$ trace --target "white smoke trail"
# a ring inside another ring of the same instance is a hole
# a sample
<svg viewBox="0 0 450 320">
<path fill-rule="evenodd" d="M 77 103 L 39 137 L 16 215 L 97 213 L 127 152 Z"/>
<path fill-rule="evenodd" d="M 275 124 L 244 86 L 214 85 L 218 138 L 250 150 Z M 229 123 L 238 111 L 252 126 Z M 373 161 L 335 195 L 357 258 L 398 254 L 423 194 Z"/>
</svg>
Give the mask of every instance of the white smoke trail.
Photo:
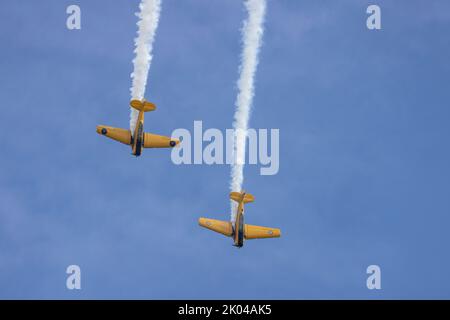
<svg viewBox="0 0 450 320">
<path fill-rule="evenodd" d="M 258 54 L 260 49 L 263 32 L 263 26 L 266 7 L 266 0 L 246 0 L 245 4 L 248 14 L 248 18 L 244 22 L 242 33 L 243 47 L 241 55 L 240 75 L 237 83 L 238 89 L 238 95 L 235 103 L 236 107 L 233 126 L 235 130 L 235 140 L 233 149 L 235 156 L 235 161 L 231 169 L 231 175 L 230 190 L 240 192 L 244 178 L 243 173 L 243 166 L 245 162 L 245 158 L 246 140 L 250 111 L 254 94 L 254 78 L 258 62 Z M 235 220 L 236 203 L 231 200 L 231 221 Z"/>
<path fill-rule="evenodd" d="M 153 43 L 158 25 L 161 8 L 161 0 L 142 0 L 139 6 L 140 12 L 135 14 L 139 17 L 137 37 L 134 39 L 135 45 L 135 57 L 133 60 L 134 70 L 131 75 L 132 81 L 132 85 L 130 89 L 131 93 L 131 99 L 135 99 L 142 100 L 144 97 L 148 74 L 152 58 Z M 138 111 L 132 108 L 131 107 L 130 122 L 130 129 L 133 135 L 136 124 L 138 115 Z"/>
</svg>

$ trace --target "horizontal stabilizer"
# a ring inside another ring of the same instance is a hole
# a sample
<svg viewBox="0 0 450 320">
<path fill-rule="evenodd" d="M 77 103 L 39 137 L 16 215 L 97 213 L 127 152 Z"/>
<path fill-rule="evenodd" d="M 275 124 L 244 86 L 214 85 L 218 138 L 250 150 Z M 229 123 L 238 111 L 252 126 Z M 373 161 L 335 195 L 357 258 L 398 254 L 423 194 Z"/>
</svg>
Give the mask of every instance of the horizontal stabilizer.
<svg viewBox="0 0 450 320">
<path fill-rule="evenodd" d="M 156 108 L 155 104 L 152 103 L 145 100 L 131 100 L 130 102 L 130 106 L 139 111 L 147 112 L 156 110 Z"/>
<path fill-rule="evenodd" d="M 239 203 L 239 202 L 243 201 L 245 205 L 245 203 L 254 202 L 254 196 L 248 193 L 245 193 L 244 197 L 242 199 L 243 193 L 237 192 L 231 192 L 230 195 L 230 199 L 231 199 Z"/>
<path fill-rule="evenodd" d="M 108 126 L 98 125 L 96 129 L 97 133 L 108 137 L 112 139 L 128 145 L 130 145 L 132 140 L 130 130 L 128 130 L 120 128 L 116 128 Z"/>
<path fill-rule="evenodd" d="M 269 238 L 273 238 L 280 237 L 281 233 L 280 229 L 257 226 L 245 224 L 244 233 L 245 240 L 246 239 L 250 239 Z"/>
<path fill-rule="evenodd" d="M 199 225 L 206 228 L 211 230 L 222 234 L 229 237 L 232 236 L 233 232 L 233 228 L 231 222 L 205 218 L 199 218 Z"/>
<path fill-rule="evenodd" d="M 179 140 L 164 136 L 148 133 L 144 133 L 144 142 L 143 147 L 146 148 L 169 148 L 174 147 L 179 144 Z"/>
</svg>

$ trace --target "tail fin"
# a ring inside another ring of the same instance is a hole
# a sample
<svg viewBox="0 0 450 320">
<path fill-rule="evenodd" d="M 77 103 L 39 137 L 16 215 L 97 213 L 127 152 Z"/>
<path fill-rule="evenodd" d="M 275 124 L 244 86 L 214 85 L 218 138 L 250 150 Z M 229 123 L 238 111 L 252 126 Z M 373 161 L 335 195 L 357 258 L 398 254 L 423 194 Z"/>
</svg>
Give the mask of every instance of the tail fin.
<svg viewBox="0 0 450 320">
<path fill-rule="evenodd" d="M 230 199 L 231 199 L 239 203 L 239 202 L 243 201 L 244 205 L 246 203 L 254 202 L 254 196 L 248 193 L 242 192 L 231 192 L 230 195 Z"/>
<path fill-rule="evenodd" d="M 147 112 L 150 111 L 154 111 L 156 108 L 155 104 L 152 103 L 145 100 L 145 99 L 141 101 L 142 100 L 136 100 L 136 99 L 130 101 L 130 106 L 135 109 L 139 111 Z"/>
</svg>

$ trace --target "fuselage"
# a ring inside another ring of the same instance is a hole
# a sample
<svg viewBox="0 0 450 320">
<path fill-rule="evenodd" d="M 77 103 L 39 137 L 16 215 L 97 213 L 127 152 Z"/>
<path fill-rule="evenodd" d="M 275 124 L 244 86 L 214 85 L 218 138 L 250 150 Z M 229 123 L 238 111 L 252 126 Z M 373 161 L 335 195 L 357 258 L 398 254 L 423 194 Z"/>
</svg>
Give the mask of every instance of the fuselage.
<svg viewBox="0 0 450 320">
<path fill-rule="evenodd" d="M 139 111 L 138 120 L 137 118 L 136 126 L 134 131 L 134 135 L 132 137 L 132 154 L 136 156 L 136 157 L 141 155 L 142 147 L 143 147 L 144 131 L 144 113 L 143 111 Z"/>
<path fill-rule="evenodd" d="M 244 240 L 244 209 L 244 205 L 243 201 L 240 201 L 238 206 L 237 208 L 236 217 L 234 225 L 234 246 L 239 247 L 239 248 L 243 246 Z M 245 193 L 243 193 L 242 198 L 242 200 L 245 195 Z"/>
</svg>

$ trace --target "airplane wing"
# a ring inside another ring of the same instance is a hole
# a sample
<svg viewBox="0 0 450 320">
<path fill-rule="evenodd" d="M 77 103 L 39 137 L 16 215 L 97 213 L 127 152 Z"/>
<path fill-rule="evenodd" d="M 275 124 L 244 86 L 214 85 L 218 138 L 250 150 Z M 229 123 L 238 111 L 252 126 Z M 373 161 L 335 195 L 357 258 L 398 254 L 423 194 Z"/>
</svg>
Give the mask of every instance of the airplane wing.
<svg viewBox="0 0 450 320">
<path fill-rule="evenodd" d="M 172 147 L 176 146 L 179 142 L 178 140 L 170 138 L 170 137 L 163 136 L 149 133 L 144 133 L 144 142 L 143 147 L 146 148 L 161 148 Z"/>
<path fill-rule="evenodd" d="M 206 228 L 211 230 L 222 234 L 226 236 L 232 236 L 233 232 L 233 228 L 231 222 L 205 218 L 200 218 L 199 221 L 199 225 Z"/>
<path fill-rule="evenodd" d="M 112 139 L 128 145 L 132 144 L 131 143 L 131 135 L 130 130 L 128 130 L 120 128 L 116 128 L 108 126 L 99 125 L 98 127 L 97 125 L 97 133 L 104 135 Z"/>
<path fill-rule="evenodd" d="M 244 235 L 245 239 L 252 239 L 267 238 L 271 238 L 280 237 L 281 233 L 280 229 L 264 227 L 245 224 L 245 228 Z"/>
</svg>

